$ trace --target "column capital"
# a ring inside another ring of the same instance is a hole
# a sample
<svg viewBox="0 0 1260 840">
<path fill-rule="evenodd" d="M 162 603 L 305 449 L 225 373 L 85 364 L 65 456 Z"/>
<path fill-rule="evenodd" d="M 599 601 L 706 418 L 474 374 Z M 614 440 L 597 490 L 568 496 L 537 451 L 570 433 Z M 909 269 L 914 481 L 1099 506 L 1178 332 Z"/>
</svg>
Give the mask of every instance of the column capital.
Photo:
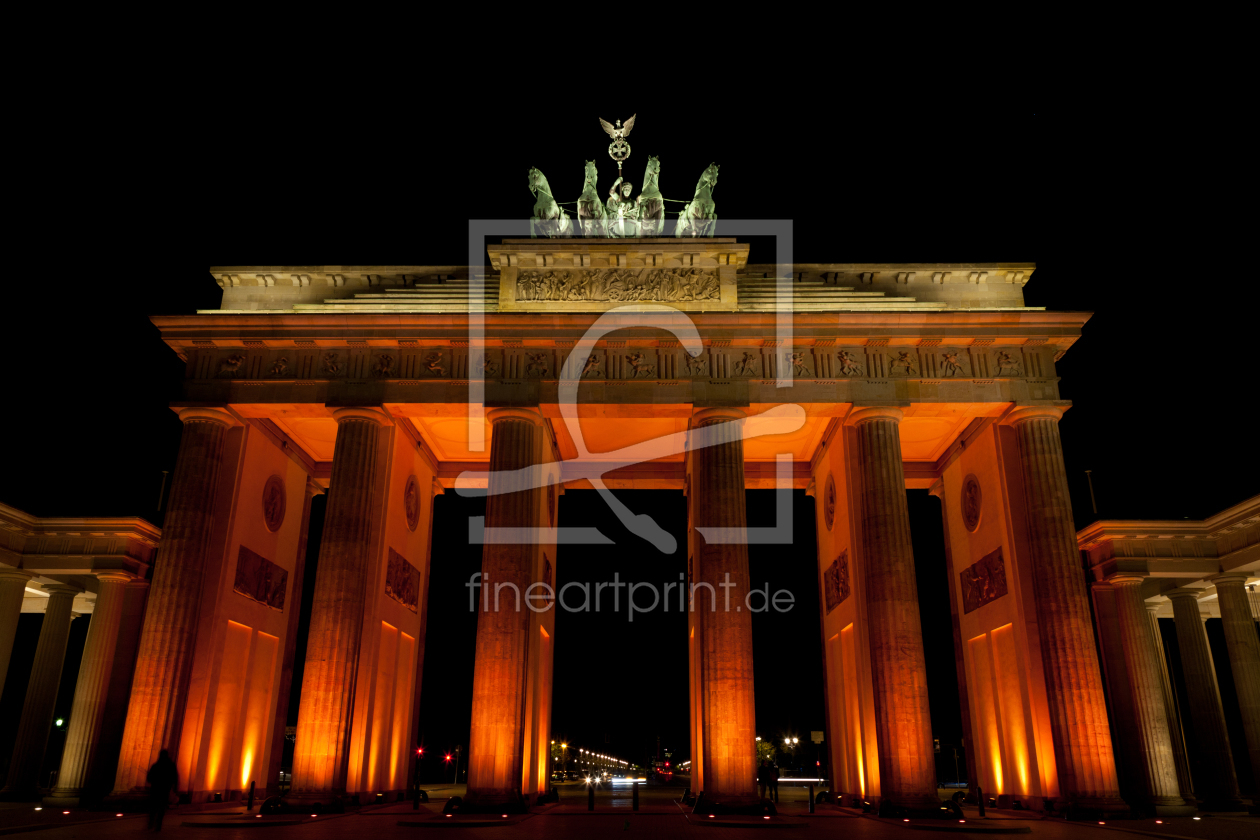
<svg viewBox="0 0 1260 840">
<path fill-rule="evenodd" d="M 1133 584 L 1140 585 L 1146 580 L 1146 575 L 1140 573 L 1126 572 L 1120 572 L 1112 575 L 1106 578 L 1106 582 L 1115 585 L 1128 585 Z"/>
<path fill-rule="evenodd" d="M 543 425 L 544 419 L 540 409 L 533 407 L 502 407 L 490 409 L 486 414 L 487 418 L 492 425 L 498 422 L 508 420 L 518 420 L 532 423 L 539 426 Z"/>
<path fill-rule="evenodd" d="M 307 498 L 311 498 L 326 493 L 325 489 L 321 486 L 311 477 L 307 475 L 305 489 Z"/>
<path fill-rule="evenodd" d="M 893 420 L 898 423 L 904 418 L 904 412 L 899 408 L 892 406 L 872 406 L 853 409 L 845 418 L 845 425 L 856 425 L 864 422 L 881 419 Z"/>
<path fill-rule="evenodd" d="M 1227 572 L 1207 579 L 1216 586 L 1222 583 L 1238 583 L 1241 587 L 1245 585 L 1250 576 L 1244 572 Z"/>
<path fill-rule="evenodd" d="M 193 421 L 206 421 L 215 422 L 227 427 L 240 425 L 238 420 L 223 408 L 207 407 L 173 407 L 182 422 L 187 423 Z"/>
<path fill-rule="evenodd" d="M 24 581 L 28 581 L 32 579 L 34 575 L 21 569 L 13 567 L 7 568 L 0 568 L 0 579 L 12 579 Z"/>
<path fill-rule="evenodd" d="M 1157 614 L 1162 609 L 1164 605 L 1163 601 L 1148 601 L 1150 600 L 1144 602 L 1148 611 L 1153 614 Z"/>
<path fill-rule="evenodd" d="M 1162 593 L 1171 600 L 1184 600 L 1189 599 L 1197 602 L 1201 596 L 1201 590 L 1188 589 L 1184 588 L 1178 588 Z"/>
<path fill-rule="evenodd" d="M 1057 421 L 1061 419 L 1066 410 L 1066 406 L 1040 405 L 1038 406 L 1018 406 L 1005 415 L 1000 422 L 1004 425 L 1016 425 L 1027 420 L 1040 419 L 1051 419 Z"/>
<path fill-rule="evenodd" d="M 51 583 L 42 586 L 43 591 L 48 592 L 51 598 L 57 595 L 68 595 L 72 598 L 83 592 L 81 588 L 61 583 Z"/>
<path fill-rule="evenodd" d="M 333 417 L 339 424 L 346 420 L 358 419 L 371 421 L 383 426 L 392 424 L 392 419 L 383 409 L 370 407 L 345 407 L 332 410 Z"/>
<path fill-rule="evenodd" d="M 746 410 L 736 407 L 716 407 L 694 408 L 691 420 L 691 427 L 695 428 L 713 422 L 728 422 L 746 419 L 747 415 Z"/>
<path fill-rule="evenodd" d="M 131 582 L 136 576 L 129 572 L 122 570 L 109 570 L 96 573 L 95 576 L 99 582 L 103 582 L 120 583 L 125 584 Z"/>
</svg>

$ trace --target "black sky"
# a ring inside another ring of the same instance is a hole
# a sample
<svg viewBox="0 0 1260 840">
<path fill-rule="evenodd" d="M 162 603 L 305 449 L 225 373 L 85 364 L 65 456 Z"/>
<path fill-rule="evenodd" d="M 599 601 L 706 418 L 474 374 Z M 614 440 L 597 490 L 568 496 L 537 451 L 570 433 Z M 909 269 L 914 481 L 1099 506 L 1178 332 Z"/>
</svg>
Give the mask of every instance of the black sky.
<svg viewBox="0 0 1260 840">
<path fill-rule="evenodd" d="M 352 117 L 320 111 L 321 95 L 272 90 L 243 99 L 212 97 L 191 123 L 163 125 L 124 153 L 128 171 L 64 184 L 46 203 L 63 236 L 40 270 L 16 279 L 5 319 L 5 456 L 0 501 L 40 515 L 139 515 L 155 520 L 161 471 L 173 469 L 180 429 L 167 404 L 178 396 L 183 365 L 160 341 L 147 316 L 217 307 L 220 293 L 206 268 L 220 264 L 464 264 L 468 218 L 524 218 L 534 202 L 525 185 L 529 166 L 542 168 L 562 200 L 580 191 L 583 160 L 597 160 L 604 189 L 615 176 L 597 120 L 638 116 L 627 173 L 638 184 L 647 154 L 661 157 L 663 194 L 688 198 L 702 169 L 714 160 L 722 166 L 715 198 L 720 219 L 793 219 L 795 261 L 1033 261 L 1039 266 L 1025 290 L 1028 305 L 1096 313 L 1058 367 L 1063 395 L 1075 404 L 1060 424 L 1078 527 L 1093 521 L 1083 470 L 1092 469 L 1100 515 L 1117 518 L 1202 518 L 1256 494 L 1253 281 L 1190 264 L 1186 256 L 1211 238 L 1219 206 L 1193 207 L 1140 174 L 1146 152 L 1115 137 L 1112 121 L 1040 109 L 1034 96 L 898 95 L 875 105 L 851 100 L 832 87 L 799 87 L 730 91 L 703 108 L 687 96 L 565 96 L 466 89 L 460 107 L 429 98 L 390 105 L 368 94 Z M 639 760 L 656 742 L 687 752 L 685 619 L 674 612 L 601 622 L 562 613 L 557 624 L 555 731 L 574 742 Z M 751 551 L 753 581 L 796 588 L 798 608 L 787 616 L 760 616 L 755 624 L 758 727 L 773 736 L 823 728 L 812 506 L 796 493 L 794 546 Z M 461 524 L 482 502 L 448 495 L 438 499 L 421 730 L 437 750 L 466 742 L 475 620 L 459 597 L 480 553 L 465 541 Z M 937 502 L 910 494 L 936 733 L 947 743 L 959 730 Z M 606 524 L 619 545 L 598 553 L 563 550 L 557 560 L 558 578 L 670 580 L 682 563 L 623 533 L 593 494 L 574 492 L 561 500 L 561 519 Z M 683 534 L 685 514 L 680 493 L 625 493 L 627 503 Z M 757 241 L 753 260 L 773 260 L 770 243 Z"/>
</svg>

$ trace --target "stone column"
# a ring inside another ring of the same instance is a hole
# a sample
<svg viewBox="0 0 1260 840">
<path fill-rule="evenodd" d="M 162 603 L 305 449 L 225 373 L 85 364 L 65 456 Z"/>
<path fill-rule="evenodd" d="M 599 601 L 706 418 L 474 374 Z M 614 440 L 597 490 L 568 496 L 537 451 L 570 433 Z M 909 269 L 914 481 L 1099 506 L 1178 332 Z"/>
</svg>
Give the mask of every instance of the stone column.
<svg viewBox="0 0 1260 840">
<path fill-rule="evenodd" d="M 1198 604 L 1198 592 L 1186 589 L 1176 589 L 1166 593 L 1173 605 L 1181 664 L 1187 692 L 1193 744 L 1201 772 L 1196 785 L 1196 793 L 1206 808 L 1236 810 L 1242 808 L 1219 690 L 1208 640 Z"/>
<path fill-rule="evenodd" d="M 1166 707 L 1160 659 L 1141 592 L 1143 576 L 1118 575 L 1108 579 L 1114 592 L 1120 634 L 1131 693 L 1135 727 L 1138 738 L 1137 751 L 1142 761 L 1144 805 L 1157 809 L 1186 806 L 1180 794 Z"/>
<path fill-rule="evenodd" d="M 343 408 L 334 413 L 338 428 L 318 565 L 301 696 L 293 766 L 292 795 L 315 800 L 345 793 L 358 661 L 362 631 L 365 590 L 374 533 L 378 455 L 381 426 L 389 424 L 389 417 L 377 409 Z"/>
<path fill-rule="evenodd" d="M 91 617 L 75 689 L 66 742 L 55 789 L 44 803 L 51 805 L 77 805 L 98 746 L 101 725 L 109 693 L 117 640 L 123 613 L 125 590 L 132 576 L 124 572 L 98 574 L 99 589 Z"/>
<path fill-rule="evenodd" d="M 1247 574 L 1226 574 L 1214 578 L 1230 663 L 1247 743 L 1255 785 L 1260 788 L 1260 638 L 1250 612 L 1250 606 L 1245 588 Z M 1260 790 L 1254 792 L 1260 805 Z"/>
<path fill-rule="evenodd" d="M 479 598 L 467 783 L 468 799 L 480 807 L 520 802 L 523 765 L 524 710 L 527 691 L 530 613 L 517 598 L 509 583 L 523 595 L 531 580 L 532 563 L 538 549 L 534 544 L 484 544 Z M 485 521 L 486 528 L 538 528 L 546 487 L 529 487 L 529 475 L 513 471 L 541 464 L 545 437 L 544 419 L 537 409 L 501 408 L 488 412 L 492 424 L 490 470 Z"/>
<path fill-rule="evenodd" d="M 284 748 L 296 645 L 310 524 L 311 508 L 314 497 L 323 493 L 324 489 L 308 476 L 306 482 L 304 503 L 290 591 L 291 605 L 289 612 L 279 691 L 276 701 L 275 721 L 265 790 L 268 796 L 280 794 L 279 777 Z"/>
<path fill-rule="evenodd" d="M 189 408 L 178 411 L 184 426 L 171 488 L 160 547 L 156 559 L 137 656 L 114 790 L 116 796 L 144 796 L 147 771 L 164 749 L 177 758 L 201 599 L 202 577 L 212 533 L 214 508 L 227 428 L 236 422 L 226 411 L 209 408 Z"/>
<path fill-rule="evenodd" d="M 3 792 L 16 798 L 36 795 L 39 785 L 38 776 L 50 732 L 70 629 L 72 600 L 82 590 L 59 584 L 43 586 L 50 595 L 43 621 L 8 774 Z"/>
<path fill-rule="evenodd" d="M 744 535 L 747 525 L 742 424 L 745 414 L 739 409 L 716 408 L 699 410 L 693 417 L 689 442 L 690 476 L 689 521 L 695 532 L 693 583 L 713 586 L 713 597 L 703 588 L 696 592 L 694 609 L 701 631 L 699 702 L 702 710 L 703 790 L 706 802 L 733 804 L 757 802 L 754 680 L 751 615 L 745 603 L 750 588 L 748 551 Z M 723 529 L 728 541 L 709 543 L 703 529 Z M 697 432 L 715 436 L 715 446 L 694 446 Z"/>
<path fill-rule="evenodd" d="M 1260 622 L 1260 591 L 1257 591 L 1257 586 L 1253 584 L 1247 586 L 1247 596 L 1249 601 L 1251 614 L 1253 621 Z"/>
<path fill-rule="evenodd" d="M 1080 807 L 1105 810 L 1125 809 L 1120 795 L 1112 742 L 1084 575 L 1076 538 L 1058 427 L 1063 409 L 1047 406 L 1017 408 L 1008 419 L 1016 431 L 1021 459 L 1027 533 L 1039 633 L 1061 796 Z"/>
<path fill-rule="evenodd" d="M 899 436 L 900 410 L 893 408 L 864 408 L 855 410 L 846 421 L 855 428 L 861 485 L 861 559 L 864 569 L 879 764 L 880 796 L 909 809 L 939 807 L 923 643 Z"/>
<path fill-rule="evenodd" d="M 27 584 L 31 578 L 31 574 L 15 569 L 6 568 L 0 571 L 0 694 L 3 693 L 6 677 Z"/>
<path fill-rule="evenodd" d="M 1147 602 L 1146 606 L 1159 660 L 1162 688 L 1164 695 L 1166 712 L 1181 796 L 1189 804 L 1194 802 L 1192 777 L 1190 772 L 1180 711 L 1168 669 L 1165 650 L 1160 629 L 1158 613 L 1162 605 L 1158 602 Z"/>
</svg>

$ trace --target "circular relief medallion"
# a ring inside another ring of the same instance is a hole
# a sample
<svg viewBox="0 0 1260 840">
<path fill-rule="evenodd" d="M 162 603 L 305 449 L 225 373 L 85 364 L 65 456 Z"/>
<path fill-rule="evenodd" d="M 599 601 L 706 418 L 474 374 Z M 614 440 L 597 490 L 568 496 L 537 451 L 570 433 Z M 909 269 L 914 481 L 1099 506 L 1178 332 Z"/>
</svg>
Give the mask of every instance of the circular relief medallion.
<svg viewBox="0 0 1260 840">
<path fill-rule="evenodd" d="M 965 527 L 972 532 L 976 531 L 980 522 L 982 507 L 982 495 L 979 482 L 974 475 L 968 475 L 964 481 L 962 495 L 962 514 Z"/>
<path fill-rule="evenodd" d="M 272 475 L 266 482 L 262 495 L 262 506 L 265 524 L 269 531 L 275 532 L 280 528 L 284 520 L 286 509 L 286 500 L 285 483 L 279 475 Z"/>
<path fill-rule="evenodd" d="M 836 504 L 836 492 L 834 476 L 829 474 L 825 488 L 824 499 L 824 513 L 826 525 L 829 531 L 833 528 Z"/>
<path fill-rule="evenodd" d="M 554 484 L 548 485 L 548 499 L 549 521 L 553 528 L 556 523 L 556 489 Z"/>
<path fill-rule="evenodd" d="M 416 476 L 411 474 L 406 484 L 404 492 L 404 509 L 408 528 L 414 532 L 418 524 L 420 513 L 420 498 Z"/>
</svg>

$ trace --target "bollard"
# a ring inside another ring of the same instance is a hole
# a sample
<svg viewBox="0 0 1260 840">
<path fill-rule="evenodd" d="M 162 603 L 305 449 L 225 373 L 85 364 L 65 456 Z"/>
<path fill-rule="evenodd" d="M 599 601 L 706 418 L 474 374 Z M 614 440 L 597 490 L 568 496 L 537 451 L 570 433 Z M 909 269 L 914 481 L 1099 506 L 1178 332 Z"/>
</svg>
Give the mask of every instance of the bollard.
<svg viewBox="0 0 1260 840">
<path fill-rule="evenodd" d="M 588 784 L 588 811 L 593 811 L 595 802 L 595 793 L 593 784 Z"/>
<path fill-rule="evenodd" d="M 639 810 L 639 786 L 638 782 L 634 782 L 632 786 L 632 810 L 637 811 Z"/>
<path fill-rule="evenodd" d="M 809 784 L 809 801 L 808 812 L 812 814 L 815 813 L 815 791 L 813 783 Z"/>
<path fill-rule="evenodd" d="M 985 804 L 983 791 L 981 787 L 977 785 L 976 789 L 977 793 L 977 798 L 979 809 L 979 818 L 985 818 Z"/>
<path fill-rule="evenodd" d="M 254 803 L 255 795 L 255 782 L 251 781 L 250 785 L 247 811 L 252 811 Z"/>
</svg>

